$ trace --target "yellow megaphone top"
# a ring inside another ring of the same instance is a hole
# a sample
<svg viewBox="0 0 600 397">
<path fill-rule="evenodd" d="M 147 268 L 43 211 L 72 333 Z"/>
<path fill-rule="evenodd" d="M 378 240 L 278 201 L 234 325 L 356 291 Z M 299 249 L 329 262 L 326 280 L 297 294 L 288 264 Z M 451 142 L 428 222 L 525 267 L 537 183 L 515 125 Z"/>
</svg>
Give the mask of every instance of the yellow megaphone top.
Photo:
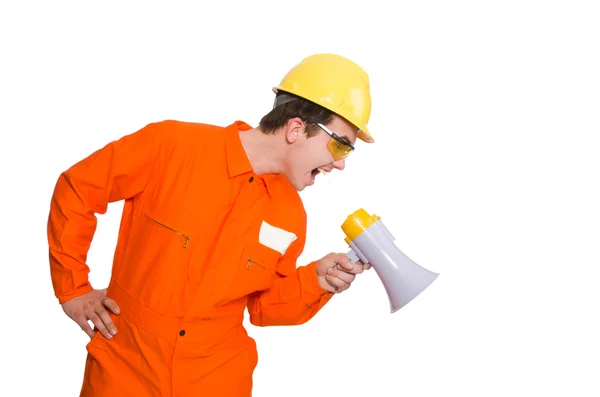
<svg viewBox="0 0 600 397">
<path fill-rule="evenodd" d="M 352 241 L 373 224 L 381 218 L 376 215 L 370 215 L 363 209 L 361 208 L 348 216 L 346 220 L 341 227 L 346 236 L 345 240 L 348 244 Z"/>
</svg>

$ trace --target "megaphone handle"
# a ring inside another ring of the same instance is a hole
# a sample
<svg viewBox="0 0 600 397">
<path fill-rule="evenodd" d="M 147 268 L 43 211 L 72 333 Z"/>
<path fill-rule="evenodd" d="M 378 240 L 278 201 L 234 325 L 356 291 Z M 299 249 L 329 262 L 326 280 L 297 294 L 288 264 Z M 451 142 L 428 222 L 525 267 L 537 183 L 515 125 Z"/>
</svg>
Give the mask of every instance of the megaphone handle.
<svg viewBox="0 0 600 397">
<path fill-rule="evenodd" d="M 351 249 L 346 255 L 347 255 L 352 263 L 355 263 L 360 260 L 359 256 Z"/>
</svg>

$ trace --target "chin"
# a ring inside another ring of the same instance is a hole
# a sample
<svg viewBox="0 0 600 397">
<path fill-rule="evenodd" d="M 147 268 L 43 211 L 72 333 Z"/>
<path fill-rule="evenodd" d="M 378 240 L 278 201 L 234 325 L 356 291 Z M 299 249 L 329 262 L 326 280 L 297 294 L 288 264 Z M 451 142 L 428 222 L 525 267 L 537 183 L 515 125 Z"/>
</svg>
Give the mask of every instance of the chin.
<svg viewBox="0 0 600 397">
<path fill-rule="evenodd" d="M 296 182 L 292 183 L 293 187 L 299 192 L 303 191 L 307 186 L 303 183 L 299 182 Z"/>
<path fill-rule="evenodd" d="M 307 186 L 307 185 L 304 180 L 304 178 L 293 177 L 289 175 L 284 173 L 284 175 L 290 184 L 291 185 L 293 186 L 296 191 L 300 192 L 304 190 Z"/>
</svg>

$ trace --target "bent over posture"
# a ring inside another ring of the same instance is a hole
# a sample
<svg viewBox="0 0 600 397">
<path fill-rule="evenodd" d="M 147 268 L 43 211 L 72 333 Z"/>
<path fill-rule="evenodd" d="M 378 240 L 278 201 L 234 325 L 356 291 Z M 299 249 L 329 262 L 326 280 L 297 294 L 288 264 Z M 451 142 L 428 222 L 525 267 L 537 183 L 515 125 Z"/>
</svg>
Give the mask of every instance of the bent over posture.
<svg viewBox="0 0 600 397">
<path fill-rule="evenodd" d="M 306 234 L 306 214 L 298 192 L 313 184 L 318 173 L 344 168 L 345 157 L 353 151 L 357 139 L 374 142 L 367 128 L 371 107 L 368 76 L 357 64 L 333 53 L 308 56 L 288 72 L 278 87 L 273 108 L 254 129 L 240 120 L 226 127 L 170 120 L 152 123 L 103 147 L 60 174 L 51 202 L 48 226 L 51 277 L 55 294 L 67 315 L 90 336 L 81 396 L 214 396 L 239 397 L 252 395 L 252 376 L 258 360 L 255 343 L 242 325 L 246 307 L 252 324 L 262 326 L 303 324 L 310 319 L 338 292 L 347 290 L 357 274 L 369 268 L 369 264 L 351 263 L 344 253 L 334 253 L 297 268 L 296 261 L 304 249 Z M 109 286 L 103 290 L 94 289 L 89 282 L 86 258 L 96 227 L 96 214 L 106 213 L 108 203 L 125 200 Z"/>
</svg>

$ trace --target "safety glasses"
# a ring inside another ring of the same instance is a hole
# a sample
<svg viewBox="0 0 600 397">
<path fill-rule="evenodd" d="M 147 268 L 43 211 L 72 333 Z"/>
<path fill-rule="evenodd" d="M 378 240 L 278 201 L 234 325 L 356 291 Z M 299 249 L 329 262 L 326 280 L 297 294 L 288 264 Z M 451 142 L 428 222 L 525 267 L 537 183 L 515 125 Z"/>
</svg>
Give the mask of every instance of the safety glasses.
<svg viewBox="0 0 600 397">
<path fill-rule="evenodd" d="M 346 142 L 322 124 L 317 122 L 317 125 L 329 135 L 331 136 L 327 144 L 328 149 L 332 155 L 335 161 L 341 160 L 346 158 L 354 149 L 354 148 L 351 144 Z"/>
</svg>

